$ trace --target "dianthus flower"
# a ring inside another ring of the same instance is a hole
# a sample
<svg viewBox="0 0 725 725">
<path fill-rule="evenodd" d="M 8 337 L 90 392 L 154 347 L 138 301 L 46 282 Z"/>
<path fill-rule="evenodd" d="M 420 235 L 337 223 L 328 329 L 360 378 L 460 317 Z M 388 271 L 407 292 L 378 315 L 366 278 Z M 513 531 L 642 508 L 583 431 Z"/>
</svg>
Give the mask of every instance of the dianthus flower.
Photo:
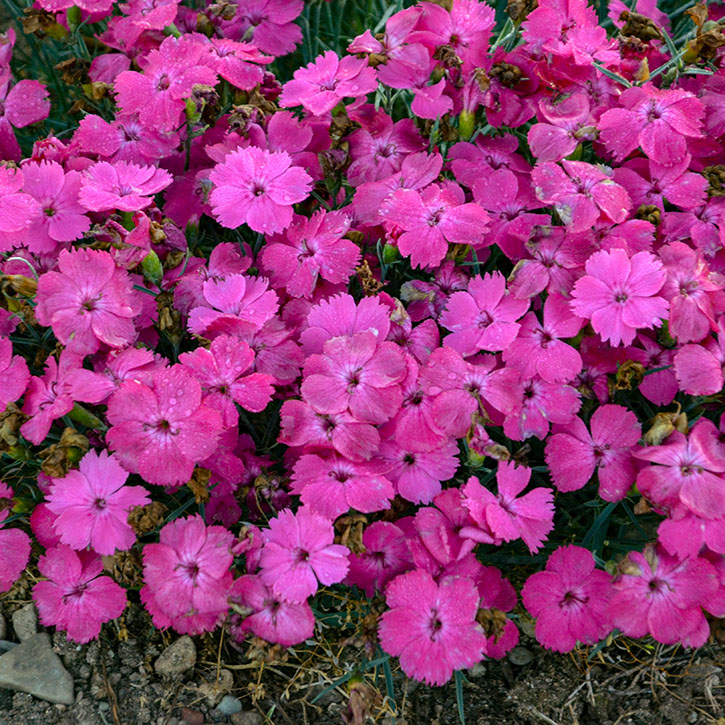
<svg viewBox="0 0 725 725">
<path fill-rule="evenodd" d="M 100 161 L 85 171 L 82 177 L 80 192 L 78 198 L 82 206 L 91 211 L 104 211 L 115 210 L 131 212 L 145 209 L 153 203 L 152 195 L 161 191 L 171 184 L 173 178 L 167 171 L 151 166 L 141 166 L 123 161 L 112 162 Z"/>
<path fill-rule="evenodd" d="M 678 89 L 658 89 L 651 82 L 641 87 L 628 88 L 619 96 L 620 108 L 613 108 L 604 113 L 598 123 L 600 134 L 599 139 L 618 160 L 622 160 L 639 146 L 650 159 L 664 166 L 673 166 L 682 160 L 687 153 L 687 138 L 700 138 L 704 108 L 703 103 L 691 93 Z"/>
<path fill-rule="evenodd" d="M 150 386 L 135 380 L 125 381 L 111 397 L 108 404 L 107 418 L 112 427 L 107 434 L 107 442 L 126 469 L 141 475 L 149 484 L 172 485 L 184 483 L 190 479 L 196 462 L 202 461 L 215 451 L 222 424 L 221 416 L 216 410 L 202 403 L 201 384 L 180 364 L 172 367 L 155 371 Z"/>
<path fill-rule="evenodd" d="M 464 356 L 470 356 L 482 350 L 494 352 L 505 350 L 517 336 L 520 326 L 516 321 L 526 312 L 529 306 L 528 300 L 517 299 L 508 293 L 504 276 L 498 271 L 471 279 L 466 292 L 456 292 L 449 297 L 447 305 L 439 320 L 440 324 L 453 332 L 444 338 L 444 344 L 456 350 Z"/>
<path fill-rule="evenodd" d="M 282 231 L 289 226 L 293 218 L 292 205 L 302 201 L 307 197 L 312 187 L 312 179 L 303 168 L 292 165 L 292 158 L 284 151 L 271 152 L 255 147 L 239 148 L 230 154 L 211 171 L 209 178 L 214 185 L 210 198 L 214 215 L 221 225 L 228 228 L 236 228 L 246 223 L 252 230 L 268 234 Z"/>
<path fill-rule="evenodd" d="M 305 364 L 304 377 L 301 388 L 303 397 L 318 413 L 327 414 L 341 413 L 347 410 L 360 421 L 371 423 L 384 423 L 396 414 L 402 402 L 401 384 L 406 372 L 404 353 L 393 342 L 381 341 L 371 332 L 360 332 L 353 335 L 336 337 L 325 343 L 322 354 L 310 355 Z"/>
<path fill-rule="evenodd" d="M 34 223 L 41 211 L 40 204 L 29 194 L 21 192 L 24 182 L 24 175 L 20 169 L 0 166 L 0 251 L 7 251 L 21 245 L 25 239 L 25 233 L 29 226 Z"/>
<path fill-rule="evenodd" d="M 210 44 L 207 48 L 207 55 L 201 59 L 224 79 L 241 90 L 250 91 L 257 85 L 262 83 L 264 72 L 260 65 L 254 64 L 266 64 L 272 62 L 273 58 L 263 55 L 254 44 L 234 41 L 228 38 L 212 38 Z"/>
<path fill-rule="evenodd" d="M 369 67 L 367 60 L 348 55 L 340 59 L 334 51 L 327 51 L 305 67 L 296 70 L 292 79 L 284 85 L 280 99 L 280 105 L 287 108 L 300 105 L 311 114 L 320 116 L 330 111 L 345 97 L 357 98 L 368 94 L 376 89 L 377 85 L 375 70 Z"/>
<path fill-rule="evenodd" d="M 271 284 L 276 288 L 283 286 L 292 297 L 311 297 L 319 278 L 334 284 L 347 283 L 359 262 L 361 254 L 359 247 L 353 242 L 343 238 L 350 226 L 350 218 L 342 212 L 328 212 L 319 209 L 310 218 L 296 217 L 283 236 L 272 238 L 263 248 L 261 258 L 263 268 L 269 272 Z"/>
<path fill-rule="evenodd" d="M 58 545 L 40 556 L 38 563 L 39 572 L 47 579 L 37 583 L 32 591 L 41 624 L 45 626 L 54 626 L 66 632 L 68 638 L 82 644 L 98 637 L 102 624 L 118 618 L 126 607 L 126 592 L 108 576 L 101 576 L 103 569 L 103 559 L 93 552 L 85 551 L 76 552 L 67 546 Z"/>
<path fill-rule="evenodd" d="M 163 627 L 172 626 L 180 632 L 190 628 L 193 633 L 199 623 L 208 624 L 208 629 L 213 629 L 216 623 L 228 611 L 227 599 L 232 583 L 232 574 L 230 570 L 233 560 L 231 549 L 233 538 L 231 532 L 220 526 L 206 526 L 199 515 L 174 520 L 166 525 L 160 531 L 159 543 L 148 544 L 143 548 L 144 582 L 142 596 L 150 607 L 156 626 Z"/>
<path fill-rule="evenodd" d="M 10 72 L 4 71 L 0 80 L 0 157 L 5 160 L 20 161 L 22 153 L 12 128 L 22 128 L 47 118 L 50 111 L 51 105 L 46 87 L 38 81 L 25 79 L 18 82 L 11 88 L 9 88 L 11 77 Z"/>
<path fill-rule="evenodd" d="M 6 484 L 0 481 L 0 544 L 3 554 L 0 558 L 0 593 L 8 591 L 24 570 L 28 562 L 31 549 L 31 541 L 27 533 L 19 529 L 8 529 L 2 527 L 2 522 L 9 516 L 12 505 L 13 490 Z"/>
<path fill-rule="evenodd" d="M 656 640 L 665 644 L 681 643 L 686 647 L 700 647 L 706 642 L 710 631 L 701 607 L 707 603 L 718 588 L 717 572 L 711 563 L 701 557 L 682 559 L 670 555 L 661 547 L 648 546 L 644 552 L 630 552 L 620 566 L 620 573 L 613 581 L 614 593 L 609 602 L 608 613 L 613 625 L 629 637 L 640 638 L 650 633 Z"/>
<path fill-rule="evenodd" d="M 313 512 L 307 507 L 303 507 L 294 514 L 287 508 L 269 521 L 269 529 L 264 532 L 265 543 L 261 553 L 260 562 L 262 582 L 271 587 L 273 593 L 286 601 L 295 603 L 302 602 L 317 591 L 318 581 L 324 585 L 330 585 L 342 581 L 346 576 L 349 566 L 347 558 L 349 551 L 345 546 L 334 544 L 334 531 L 332 523 L 327 519 Z"/>
<path fill-rule="evenodd" d="M 295 47 L 302 39 L 301 27 L 293 22 L 303 10 L 303 0 L 246 0 L 243 4 L 237 7 L 232 23 L 237 37 L 246 37 L 263 52 L 276 56 L 281 56 L 294 51 Z"/>
<path fill-rule="evenodd" d="M 517 600 L 516 591 L 510 582 L 503 578 L 500 570 L 494 567 L 485 566 L 474 576 L 481 599 L 477 621 L 483 625 L 487 637 L 486 656 L 491 659 L 501 659 L 519 643 L 519 630 L 513 620 L 504 617 L 502 622 L 502 614 L 511 610 L 516 606 Z"/>
<path fill-rule="evenodd" d="M 586 262 L 586 275 L 578 280 L 572 293 L 572 309 L 578 316 L 591 320 L 592 326 L 604 341 L 610 341 L 613 346 L 632 343 L 638 329 L 658 327 L 662 319 L 667 317 L 669 305 L 665 299 L 657 294 L 664 284 L 666 275 L 659 260 L 649 252 L 638 252 L 631 257 L 622 249 L 595 252 Z"/>
<path fill-rule="evenodd" d="M 533 554 L 537 551 L 553 527 L 554 508 L 552 490 L 544 487 L 535 488 L 523 496 L 519 496 L 528 484 L 531 476 L 531 470 L 510 462 L 499 462 L 497 471 L 498 497 L 481 485 L 476 477 L 472 476 L 462 488 L 465 497 L 464 504 L 476 522 L 492 532 L 496 538 L 505 541 L 511 541 L 521 538 Z"/>
<path fill-rule="evenodd" d="M 381 616 L 379 634 L 381 647 L 391 655 L 399 657 L 402 669 L 408 676 L 435 685 L 441 685 L 448 681 L 455 670 L 472 667 L 484 657 L 486 646 L 486 639 L 482 629 L 475 619 L 480 599 L 473 581 L 467 577 L 446 577 L 438 584 L 428 572 L 418 569 L 395 578 L 386 588 L 386 600 L 390 609 Z"/>
<path fill-rule="evenodd" d="M 141 313 L 141 301 L 132 289 L 131 279 L 125 270 L 117 268 L 111 255 L 105 251 L 89 249 L 61 250 L 58 260 L 58 271 L 50 271 L 42 274 L 38 282 L 35 313 L 40 324 L 52 327 L 56 337 L 72 351 L 84 354 L 96 352 L 102 343 L 115 349 L 129 345 L 136 338 L 136 330 L 132 319 Z"/>
<path fill-rule="evenodd" d="M 142 486 L 124 486 L 129 474 L 121 466 L 114 457 L 103 451 L 100 456 L 93 449 L 82 458 L 78 470 L 70 470 L 64 478 L 52 478 L 53 486 L 47 500 L 49 510 L 57 515 L 54 525 L 62 543 L 78 550 L 89 547 L 101 555 L 113 555 L 116 550 L 122 551 L 130 549 L 137 537 L 127 520 L 129 510 L 133 507 L 146 505 L 151 501 Z"/>
<path fill-rule="evenodd" d="M 24 358 L 14 355 L 12 343 L 8 338 L 0 337 L 0 414 L 4 411 L 9 403 L 17 401 L 24 393 L 30 378 L 28 367 Z"/>
<path fill-rule="evenodd" d="M 636 469 L 632 455 L 641 435 L 641 427 L 634 413 L 619 405 L 605 405 L 596 409 L 590 421 L 591 435 L 582 420 L 576 416 L 569 424 L 556 426 L 546 445 L 546 460 L 555 486 L 561 491 L 573 491 L 581 489 L 597 471 L 599 483 L 599 496 L 608 501 L 620 500 L 625 496 L 635 479 Z"/>
<path fill-rule="evenodd" d="M 571 545 L 557 548 L 549 557 L 544 571 L 538 572 L 528 578 L 522 592 L 523 604 L 536 620 L 536 639 L 545 647 L 561 653 L 573 650 L 577 642 L 591 645 L 602 639 L 613 629 L 607 607 L 611 592 L 611 577 L 607 572 L 595 569 L 595 561 L 590 551 L 578 546 Z"/>
<path fill-rule="evenodd" d="M 315 619 L 309 604 L 305 601 L 297 603 L 289 602 L 277 596 L 264 584 L 259 576 L 245 575 L 234 581 L 229 597 L 233 608 L 240 607 L 252 612 L 237 625 L 234 620 L 236 615 L 232 615 L 231 634 L 240 644 L 244 639 L 244 634 L 250 631 L 267 642 L 277 643 L 284 647 L 288 647 L 299 644 L 312 637 L 314 633 Z"/>
</svg>

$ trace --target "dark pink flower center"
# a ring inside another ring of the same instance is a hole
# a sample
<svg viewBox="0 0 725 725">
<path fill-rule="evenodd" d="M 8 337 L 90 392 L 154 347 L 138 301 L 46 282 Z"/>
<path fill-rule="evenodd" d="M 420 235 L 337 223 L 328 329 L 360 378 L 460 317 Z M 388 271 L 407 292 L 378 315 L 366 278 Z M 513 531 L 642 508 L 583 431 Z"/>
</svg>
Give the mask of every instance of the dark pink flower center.
<svg viewBox="0 0 725 725">
<path fill-rule="evenodd" d="M 164 91 L 170 88 L 170 80 L 167 74 L 163 74 L 159 79 L 155 88 L 159 91 Z"/>
<path fill-rule="evenodd" d="M 87 588 L 88 584 L 84 583 L 79 584 L 70 591 L 63 595 L 62 599 L 64 604 L 74 600 L 80 599 Z"/>
<path fill-rule="evenodd" d="M 94 502 L 94 507 L 99 510 L 102 510 L 106 508 L 107 504 L 106 500 L 102 498 L 97 498 Z"/>
</svg>

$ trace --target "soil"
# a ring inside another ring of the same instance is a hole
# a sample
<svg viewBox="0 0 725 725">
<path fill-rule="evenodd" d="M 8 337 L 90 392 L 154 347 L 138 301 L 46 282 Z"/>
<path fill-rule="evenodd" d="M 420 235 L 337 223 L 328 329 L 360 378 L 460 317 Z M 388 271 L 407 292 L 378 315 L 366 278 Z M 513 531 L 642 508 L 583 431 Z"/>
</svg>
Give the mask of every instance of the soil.
<svg viewBox="0 0 725 725">
<path fill-rule="evenodd" d="M 75 705 L 52 705 L 25 694 L 0 689 L 0 725 L 201 725 L 205 723 L 231 723 L 236 725 L 374 723 L 386 725 L 456 725 L 459 721 L 455 683 L 434 689 L 407 679 L 399 670 L 392 670 L 396 710 L 387 696 L 384 672 L 370 669 L 351 687 L 354 677 L 336 687 L 332 684 L 361 661 L 360 642 L 330 644 L 326 641 L 285 652 L 254 641 L 236 650 L 220 632 L 196 638 L 197 665 L 175 678 L 161 678 L 154 670 L 154 661 L 178 636 L 154 630 L 142 608 L 131 605 L 122 621 L 105 626 L 100 640 L 81 646 L 68 642 L 60 632 L 52 635 L 54 647 L 75 680 Z M 696 652 L 619 638 L 592 656 L 589 649 L 563 656 L 545 652 L 524 632 L 519 650 L 504 661 L 488 661 L 467 672 L 461 691 L 467 725 L 682 725 L 703 723 L 725 725 L 725 646 L 709 645 Z M 224 717 L 215 707 L 226 693 L 240 700 L 244 711 Z M 23 602 L 1 602 L 6 616 Z"/>
</svg>

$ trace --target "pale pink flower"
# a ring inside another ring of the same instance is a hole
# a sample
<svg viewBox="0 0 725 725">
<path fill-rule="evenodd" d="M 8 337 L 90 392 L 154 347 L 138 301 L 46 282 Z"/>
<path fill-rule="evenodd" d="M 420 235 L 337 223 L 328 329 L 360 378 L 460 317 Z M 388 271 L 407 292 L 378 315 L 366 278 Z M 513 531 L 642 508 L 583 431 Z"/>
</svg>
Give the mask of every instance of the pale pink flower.
<svg viewBox="0 0 725 725">
<path fill-rule="evenodd" d="M 131 212 L 145 209 L 153 203 L 153 195 L 161 191 L 171 184 L 173 178 L 167 171 L 151 166 L 142 166 L 122 161 L 111 163 L 101 160 L 85 171 L 82 177 L 78 199 L 81 205 L 91 211 L 105 211 L 114 210 Z"/>
<path fill-rule="evenodd" d="M 428 572 L 418 569 L 395 578 L 386 588 L 386 600 L 390 609 L 381 616 L 379 634 L 381 647 L 390 654 L 399 657 L 402 670 L 409 676 L 434 685 L 441 685 L 448 681 L 456 670 L 472 667 L 484 657 L 487 640 L 476 618 L 480 598 L 473 582 L 469 577 L 446 577 L 438 584 Z"/>
<path fill-rule="evenodd" d="M 346 576 L 349 566 L 347 558 L 349 551 L 345 546 L 334 544 L 334 528 L 329 520 L 313 512 L 307 507 L 302 507 L 295 515 L 287 508 L 269 521 L 269 529 L 265 531 L 265 543 L 261 553 L 260 564 L 262 581 L 269 586 L 276 595 L 289 602 L 302 602 L 318 590 L 318 582 L 326 586 L 342 581 Z"/>
<path fill-rule="evenodd" d="M 121 551 L 130 549 L 136 541 L 136 535 L 127 521 L 129 510 L 136 506 L 144 506 L 150 502 L 149 496 L 141 486 L 124 486 L 128 475 L 115 458 L 104 451 L 99 455 L 93 449 L 81 459 L 79 470 L 70 470 L 63 479 L 53 478 L 53 487 L 47 499 L 48 509 L 57 515 L 54 525 L 62 543 L 78 550 L 89 547 L 100 554 L 111 556 L 117 550 Z"/>
<path fill-rule="evenodd" d="M 616 346 L 623 342 L 627 345 L 633 343 L 637 329 L 659 327 L 663 318 L 667 317 L 669 305 L 665 299 L 657 294 L 664 284 L 666 275 L 659 260 L 649 252 L 639 252 L 630 257 L 623 249 L 613 249 L 609 251 L 599 251 L 592 255 L 586 263 L 586 275 L 578 280 L 572 293 L 572 309 L 578 316 L 591 320 L 592 326 L 602 339 Z"/>
<path fill-rule="evenodd" d="M 37 608 L 40 621 L 44 626 L 54 626 L 66 632 L 68 638 L 82 644 L 98 637 L 102 624 L 120 616 L 126 605 L 126 595 L 124 590 L 108 576 L 101 576 L 103 565 L 101 557 L 92 552 L 85 551 L 77 552 L 64 545 L 58 545 L 39 557 L 38 567 L 41 575 L 47 579 L 38 582 L 33 589 L 33 598 Z"/>
</svg>

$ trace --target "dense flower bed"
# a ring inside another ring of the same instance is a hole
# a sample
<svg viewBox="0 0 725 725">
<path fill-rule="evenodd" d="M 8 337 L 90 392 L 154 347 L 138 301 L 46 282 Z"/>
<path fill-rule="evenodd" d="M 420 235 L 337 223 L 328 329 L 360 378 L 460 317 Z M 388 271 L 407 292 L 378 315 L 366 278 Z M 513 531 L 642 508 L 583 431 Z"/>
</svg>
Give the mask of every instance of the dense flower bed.
<svg viewBox="0 0 725 725">
<path fill-rule="evenodd" d="M 8 591 L 30 563 L 40 574 L 32 592 L 43 623 L 86 643 L 138 596 L 157 626 L 195 635 L 225 626 L 240 647 L 252 635 L 288 648 L 315 637 L 316 616 L 356 600 L 367 657 L 379 645 L 409 676 L 437 685 L 485 658 L 499 658 L 516 645 L 526 608 L 542 646 L 561 652 L 624 635 L 699 648 L 710 637 L 709 619 L 725 616 L 725 420 L 721 420 L 725 348 L 725 93 L 723 5 L 700 5 L 669 17 L 650 0 L 612 1 L 606 18 L 580 0 L 509 3 L 507 19 L 478 0 L 392 5 L 338 52 L 321 46 L 309 18 L 345 13 L 338 1 L 248 0 L 180 4 L 174 0 L 38 0 L 23 20 L 30 37 L 21 44 L 12 28 L 1 38 L 0 241 L 3 298 L 0 313 L 0 432 L 4 483 L 0 484 L 0 591 Z M 28 79 L 27 42 L 55 61 Z"/>
</svg>

